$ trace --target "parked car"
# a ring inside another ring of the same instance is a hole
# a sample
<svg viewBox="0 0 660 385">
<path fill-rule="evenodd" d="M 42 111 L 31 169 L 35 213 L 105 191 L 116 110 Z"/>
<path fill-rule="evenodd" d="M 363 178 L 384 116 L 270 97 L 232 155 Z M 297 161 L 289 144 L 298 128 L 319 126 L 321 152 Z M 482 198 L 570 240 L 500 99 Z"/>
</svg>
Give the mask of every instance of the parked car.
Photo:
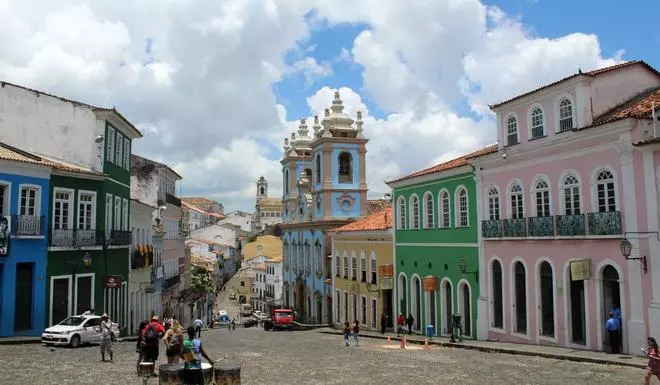
<svg viewBox="0 0 660 385">
<path fill-rule="evenodd" d="M 258 310 L 253 312 L 252 317 L 256 318 L 258 321 L 262 321 L 264 319 L 268 318 L 268 315 L 265 313 L 261 311 Z"/>
<path fill-rule="evenodd" d="M 42 343 L 49 345 L 69 345 L 74 348 L 78 348 L 81 344 L 100 343 L 102 338 L 100 326 L 101 320 L 100 316 L 94 315 L 78 315 L 69 317 L 57 324 L 46 329 L 42 334 L 41 339 Z M 116 336 L 119 336 L 119 324 L 113 322 L 111 329 Z"/>
<path fill-rule="evenodd" d="M 246 328 L 252 327 L 257 325 L 258 324 L 258 320 L 254 318 L 248 318 L 243 321 L 243 327 Z"/>
</svg>

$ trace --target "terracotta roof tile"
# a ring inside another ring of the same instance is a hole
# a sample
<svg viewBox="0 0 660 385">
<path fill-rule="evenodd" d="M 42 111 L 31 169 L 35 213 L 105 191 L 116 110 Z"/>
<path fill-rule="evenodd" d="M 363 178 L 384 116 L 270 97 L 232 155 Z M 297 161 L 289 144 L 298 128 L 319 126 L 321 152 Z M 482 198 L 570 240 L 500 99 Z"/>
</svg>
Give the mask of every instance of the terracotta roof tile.
<svg viewBox="0 0 660 385">
<path fill-rule="evenodd" d="M 9 145 L 5 143 L 0 142 L 0 159 L 27 163 L 49 167 L 54 170 L 83 174 L 99 176 L 103 176 L 103 174 L 94 171 L 83 167 L 66 163 L 65 162 L 52 159 L 40 154 L 34 154 L 29 152 Z"/>
<path fill-rule="evenodd" d="M 660 109 L 660 87 L 654 87 L 640 93 L 628 100 L 614 107 L 595 118 L 592 125 L 598 125 L 626 118 L 650 118 L 652 113 L 653 106 Z"/>
<path fill-rule="evenodd" d="M 392 220 L 393 211 L 391 207 L 375 213 L 335 229 L 333 231 L 337 233 L 341 232 L 364 231 L 371 231 L 386 230 L 392 227 L 393 218 Z"/>
<path fill-rule="evenodd" d="M 561 79 L 516 96 L 505 101 L 490 105 L 491 110 L 495 109 L 503 105 L 527 96 L 539 91 L 577 77 L 580 76 L 594 77 L 606 73 L 639 64 L 647 68 L 658 76 L 660 76 L 659 72 L 647 63 L 641 60 L 636 60 L 617 64 L 591 71 L 581 73 L 581 72 L 565 77 Z"/>
<path fill-rule="evenodd" d="M 370 214 L 375 213 L 386 209 L 392 207 L 391 201 L 387 199 L 376 199 L 372 200 L 367 200 L 367 215 L 372 215 Z"/>
<path fill-rule="evenodd" d="M 467 165 L 469 160 L 481 156 L 496 152 L 497 150 L 497 145 L 491 145 L 476 151 L 451 160 L 447 162 L 436 165 L 426 169 L 421 170 L 400 178 L 385 183 L 392 183 L 410 179 L 421 176 L 427 175 L 438 172 L 445 171 Z"/>
</svg>

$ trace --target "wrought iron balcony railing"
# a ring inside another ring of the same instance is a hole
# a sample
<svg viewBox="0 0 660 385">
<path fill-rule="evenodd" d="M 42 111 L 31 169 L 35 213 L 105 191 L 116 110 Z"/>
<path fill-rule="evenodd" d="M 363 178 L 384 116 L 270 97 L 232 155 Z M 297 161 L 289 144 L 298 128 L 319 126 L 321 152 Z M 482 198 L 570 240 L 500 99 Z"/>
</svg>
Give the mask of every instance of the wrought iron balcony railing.
<svg viewBox="0 0 660 385">
<path fill-rule="evenodd" d="M 554 216 L 546 216 L 542 217 L 528 217 L 528 230 L 529 236 L 534 237 L 545 237 L 554 236 Z"/>
<path fill-rule="evenodd" d="M 526 221 L 525 218 L 518 218 L 514 219 L 503 219 L 503 237 L 526 237 L 527 235 Z"/>
<path fill-rule="evenodd" d="M 585 236 L 585 218 L 584 214 L 578 214 L 576 215 L 556 215 L 556 236 Z"/>
<path fill-rule="evenodd" d="M 105 237 L 104 230 L 84 230 L 50 229 L 49 245 L 56 247 L 68 247 L 103 246 Z"/>
<path fill-rule="evenodd" d="M 622 234 L 621 212 L 616 211 L 611 211 L 607 212 L 588 213 L 588 229 L 590 235 L 617 235 Z"/>
<path fill-rule="evenodd" d="M 45 227 L 44 224 L 45 217 L 43 216 L 17 215 L 13 215 L 11 219 L 11 234 L 19 236 L 43 236 Z"/>
<path fill-rule="evenodd" d="M 496 220 L 482 220 L 482 237 L 487 238 L 510 238 L 568 236 L 608 236 L 623 234 L 621 212 L 615 211 L 572 215 L 563 215 Z"/>
<path fill-rule="evenodd" d="M 128 231 L 114 230 L 110 230 L 110 243 L 108 244 L 115 245 L 130 245 L 132 240 L 132 232 Z"/>
<path fill-rule="evenodd" d="M 503 219 L 492 219 L 490 220 L 482 220 L 482 236 L 485 238 L 498 238 L 503 236 Z"/>
</svg>

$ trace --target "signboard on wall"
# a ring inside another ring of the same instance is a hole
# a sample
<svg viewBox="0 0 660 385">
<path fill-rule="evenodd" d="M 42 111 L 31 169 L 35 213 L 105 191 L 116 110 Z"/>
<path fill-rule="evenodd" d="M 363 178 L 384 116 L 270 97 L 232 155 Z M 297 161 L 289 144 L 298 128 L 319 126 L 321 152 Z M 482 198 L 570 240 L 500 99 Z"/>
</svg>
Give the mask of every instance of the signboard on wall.
<svg viewBox="0 0 660 385">
<path fill-rule="evenodd" d="M 103 287 L 109 289 L 113 289 L 118 288 L 121 286 L 122 280 L 121 276 L 104 276 L 103 279 Z"/>
<path fill-rule="evenodd" d="M 591 259 L 583 259 L 579 260 L 570 261 L 570 266 L 571 280 L 574 281 L 589 280 L 591 277 Z"/>
<path fill-rule="evenodd" d="M 383 277 L 379 278 L 379 289 L 382 290 L 392 290 L 393 288 L 393 278 L 389 277 Z"/>
</svg>

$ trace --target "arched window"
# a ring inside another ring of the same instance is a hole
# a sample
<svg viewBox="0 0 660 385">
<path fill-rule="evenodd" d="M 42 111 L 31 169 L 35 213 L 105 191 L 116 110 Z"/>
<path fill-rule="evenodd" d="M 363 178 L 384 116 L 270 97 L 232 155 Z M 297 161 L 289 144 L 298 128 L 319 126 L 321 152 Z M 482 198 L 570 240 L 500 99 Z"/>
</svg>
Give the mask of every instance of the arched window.
<svg viewBox="0 0 660 385">
<path fill-rule="evenodd" d="M 492 293 L 493 297 L 492 304 L 493 327 L 503 329 L 504 312 L 503 307 L 503 273 L 501 264 L 498 260 L 494 260 L 491 266 L 492 282 Z"/>
<path fill-rule="evenodd" d="M 559 120 L 560 132 L 563 132 L 572 130 L 574 126 L 573 121 L 573 110 L 571 101 L 564 97 L 559 104 Z"/>
<path fill-rule="evenodd" d="M 367 278 L 367 263 L 366 258 L 364 254 L 364 252 L 362 252 L 360 258 L 360 282 L 366 282 Z"/>
<path fill-rule="evenodd" d="M 284 195 L 289 195 L 289 172 L 287 168 L 284 173 L 284 179 L 283 183 L 284 187 Z"/>
<path fill-rule="evenodd" d="M 524 217 L 523 195 L 522 188 L 519 183 L 514 183 L 511 187 L 510 192 L 510 196 L 511 210 L 510 214 L 512 219 L 519 219 Z"/>
<path fill-rule="evenodd" d="M 419 229 L 420 227 L 420 209 L 419 200 L 417 196 L 413 195 L 410 200 L 411 220 L 411 229 Z"/>
<path fill-rule="evenodd" d="M 376 253 L 372 251 L 370 259 L 370 283 L 374 285 L 377 284 L 377 264 Z"/>
<path fill-rule="evenodd" d="M 335 258 L 335 276 L 339 278 L 340 276 L 341 278 L 341 259 L 339 255 L 336 255 Z"/>
<path fill-rule="evenodd" d="M 348 279 L 349 277 L 349 258 L 347 254 L 345 253 L 344 252 L 343 263 L 343 270 L 344 279 Z"/>
<path fill-rule="evenodd" d="M 602 170 L 598 175 L 596 180 L 598 212 L 605 212 L 616 211 L 615 182 L 613 174 L 608 170 Z"/>
<path fill-rule="evenodd" d="M 451 226 L 450 219 L 450 198 L 449 194 L 447 190 L 443 190 L 440 194 L 439 204 L 440 210 L 439 224 L 441 228 L 446 228 Z"/>
<path fill-rule="evenodd" d="M 543 137 L 545 135 L 544 126 L 543 115 L 543 111 L 538 107 L 534 107 L 531 113 L 531 117 L 530 121 L 531 125 L 531 139 Z"/>
<path fill-rule="evenodd" d="M 535 199 L 536 217 L 546 217 L 551 215 L 550 208 L 550 189 L 548 184 L 545 179 L 539 179 L 536 183 L 534 187 L 535 191 Z"/>
<path fill-rule="evenodd" d="M 513 145 L 519 143 L 518 132 L 518 124 L 517 120 L 515 116 L 509 116 L 506 122 L 507 136 L 507 145 Z"/>
<path fill-rule="evenodd" d="M 581 200 L 580 187 L 578 179 L 573 175 L 569 174 L 564 178 L 563 183 L 563 191 L 565 215 L 581 215 L 581 210 L 580 205 Z"/>
<path fill-rule="evenodd" d="M 431 193 L 427 192 L 424 196 L 424 228 L 434 228 L 434 206 L 433 197 Z"/>
<path fill-rule="evenodd" d="M 319 154 L 318 153 L 315 160 L 315 164 L 316 178 L 315 183 L 321 183 L 321 155 Z"/>
<path fill-rule="evenodd" d="M 339 154 L 338 160 L 339 166 L 338 179 L 339 183 L 353 183 L 353 172 L 352 155 L 348 152 L 344 151 Z"/>
<path fill-rule="evenodd" d="M 260 195 L 265 195 L 265 189 L 262 185 L 260 188 Z"/>
<path fill-rule="evenodd" d="M 404 197 L 399 197 L 398 200 L 398 217 L 397 226 L 399 230 L 404 230 L 406 229 L 407 217 L 407 212 L 406 203 Z"/>
<path fill-rule="evenodd" d="M 469 224 L 469 214 L 468 197 L 467 192 L 465 188 L 460 188 L 457 192 L 457 218 L 456 222 L 459 227 L 467 227 Z"/>
<path fill-rule="evenodd" d="M 496 187 L 492 186 L 488 191 L 488 200 L 489 220 L 500 220 L 500 199 L 499 192 Z"/>
<path fill-rule="evenodd" d="M 304 269 L 308 272 L 310 272 L 312 267 L 311 248 L 309 242 L 306 242 L 304 248 L 305 246 L 306 264 L 306 269 Z"/>
<path fill-rule="evenodd" d="M 357 281 L 357 257 L 355 254 L 355 252 L 352 252 L 351 261 L 351 279 L 355 281 L 356 279 Z"/>
<path fill-rule="evenodd" d="M 316 266 L 316 271 L 319 272 L 323 272 L 323 265 L 324 259 L 322 253 L 322 246 L 318 239 L 315 242 L 315 250 Z M 326 274 L 330 274 L 330 272 L 326 272 Z"/>
</svg>

